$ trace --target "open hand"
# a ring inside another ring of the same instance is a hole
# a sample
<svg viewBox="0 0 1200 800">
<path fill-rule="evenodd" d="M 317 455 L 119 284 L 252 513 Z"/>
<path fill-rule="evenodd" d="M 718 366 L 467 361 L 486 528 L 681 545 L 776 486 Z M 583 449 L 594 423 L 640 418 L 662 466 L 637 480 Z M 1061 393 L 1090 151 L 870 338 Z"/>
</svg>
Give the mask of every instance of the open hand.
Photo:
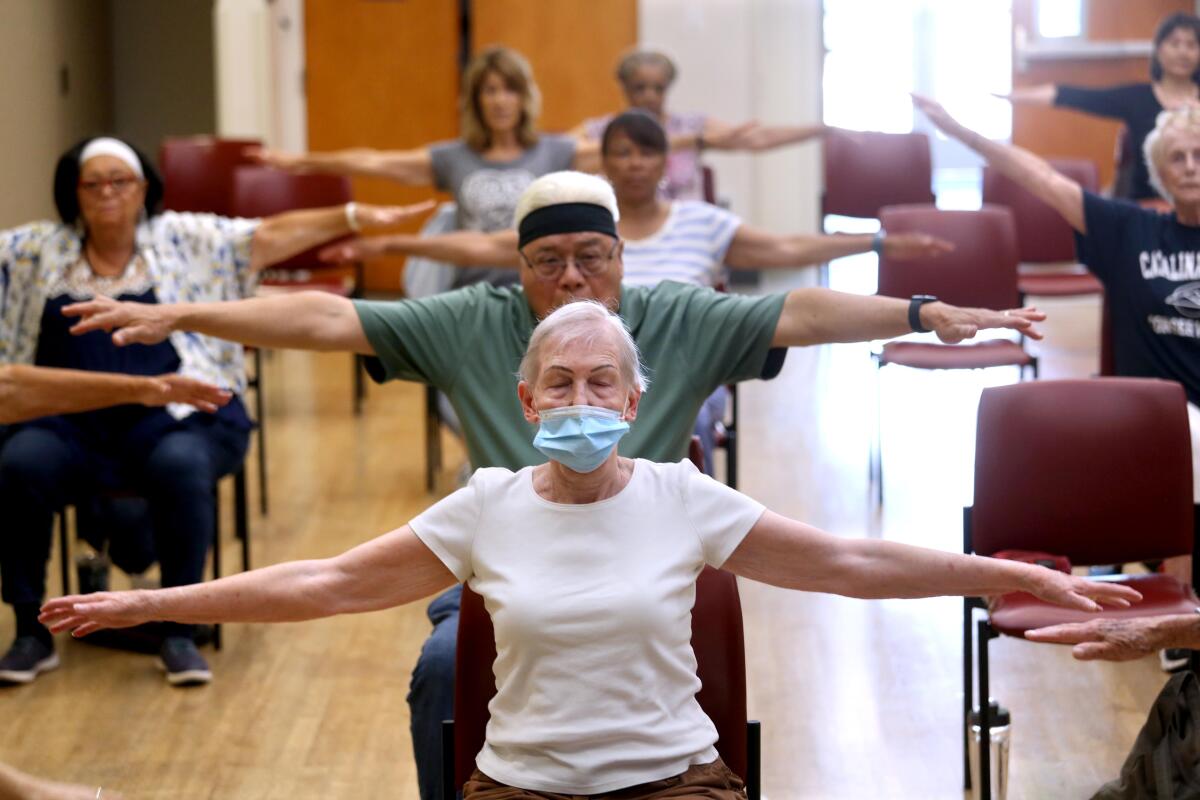
<svg viewBox="0 0 1200 800">
<path fill-rule="evenodd" d="M 1026 631 L 1025 638 L 1039 642 L 1073 644 L 1072 655 L 1079 660 L 1127 661 L 1137 659 L 1168 647 L 1187 646 L 1189 638 L 1193 644 L 1200 638 L 1200 614 L 1154 617 L 1139 617 L 1120 619 L 1099 619 L 1081 623 L 1064 624 Z"/>
<path fill-rule="evenodd" d="M 244 150 L 244 155 L 251 161 L 258 164 L 292 172 L 301 172 L 305 170 L 304 158 L 303 154 L 295 154 L 259 147 L 251 147 Z"/>
<path fill-rule="evenodd" d="M 903 232 L 883 236 L 882 249 L 884 255 L 891 259 L 899 260 L 934 257 L 951 252 L 955 249 L 955 245 L 950 241 L 927 234 L 915 232 Z"/>
<path fill-rule="evenodd" d="M 112 332 L 113 343 L 119 346 L 137 343 L 142 344 L 156 344 L 166 340 L 172 331 L 171 313 L 168 307 L 160 304 L 133 302 L 120 302 L 104 296 L 98 296 L 91 300 L 72 304 L 63 308 L 62 313 L 69 317 L 78 317 L 80 321 L 69 329 L 74 336 L 98 330 Z"/>
<path fill-rule="evenodd" d="M 212 413 L 229 402 L 233 393 L 208 383 L 176 373 L 170 373 L 146 379 L 147 387 L 141 400 L 142 404 L 149 406 L 161 406 L 171 403 L 179 403 L 189 405 L 206 412 Z"/>
<path fill-rule="evenodd" d="M 957 138 L 966 130 L 960 123 L 951 116 L 941 104 L 934 100 L 914 93 L 911 97 L 915 106 L 924 113 L 935 126 L 949 136 Z"/>
<path fill-rule="evenodd" d="M 318 251 L 318 258 L 322 261 L 332 263 L 341 263 L 367 260 L 385 255 L 388 251 L 386 236 L 374 236 L 372 237 L 357 237 L 341 241 L 327 246 Z"/>
<path fill-rule="evenodd" d="M 941 341 L 952 345 L 974 337 L 980 330 L 1002 328 L 1016 330 L 1032 339 L 1041 340 L 1043 335 L 1034 327 L 1034 323 L 1044 321 L 1046 314 L 1033 307 L 1000 311 L 985 309 L 961 308 L 938 302 L 923 305 L 920 312 L 923 326 L 935 332 Z"/>
<path fill-rule="evenodd" d="M 153 620 L 148 591 L 123 591 L 119 592 L 100 592 L 83 595 L 73 595 L 48 600 L 42 607 L 38 620 L 54 634 L 70 630 L 72 636 L 81 637 L 100 629 L 129 627 Z"/>
<path fill-rule="evenodd" d="M 1095 612 L 1102 611 L 1104 606 L 1126 608 L 1142 599 L 1142 595 L 1131 587 L 1120 582 L 1097 580 L 1074 576 L 1044 567 L 1036 567 L 1027 590 L 1043 601 L 1080 611 Z"/>
<path fill-rule="evenodd" d="M 365 228 L 384 228 L 398 225 L 420 216 L 430 211 L 437 205 L 437 201 L 430 199 L 414 204 L 399 206 L 389 206 L 357 203 L 355 210 L 355 215 L 359 225 Z"/>
</svg>

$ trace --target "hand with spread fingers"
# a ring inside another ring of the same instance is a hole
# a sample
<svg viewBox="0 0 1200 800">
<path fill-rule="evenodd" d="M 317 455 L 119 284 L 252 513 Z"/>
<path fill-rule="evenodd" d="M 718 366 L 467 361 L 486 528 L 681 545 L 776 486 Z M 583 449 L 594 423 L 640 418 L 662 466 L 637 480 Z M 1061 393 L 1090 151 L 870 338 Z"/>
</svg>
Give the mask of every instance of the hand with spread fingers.
<svg viewBox="0 0 1200 800">
<path fill-rule="evenodd" d="M 1032 339 L 1040 340 L 1044 337 L 1034 324 L 1045 320 L 1046 314 L 1033 307 L 999 311 L 987 309 L 962 308 L 938 302 L 925 304 L 920 311 L 923 326 L 935 332 L 941 341 L 952 345 L 973 338 L 980 330 L 1001 328 L 1015 330 Z"/>
<path fill-rule="evenodd" d="M 115 300 L 104 296 L 97 296 L 91 300 L 68 305 L 63 308 L 63 315 L 70 317 L 78 317 L 79 321 L 69 329 L 74 336 L 98 330 L 111 332 L 114 344 L 121 346 L 132 344 L 157 344 L 167 339 L 173 330 L 172 307 L 167 305 Z"/>
<path fill-rule="evenodd" d="M 1072 654 L 1078 660 L 1128 661 L 1137 659 L 1167 648 L 1200 648 L 1200 614 L 1116 619 L 1099 619 L 1081 623 L 1063 624 L 1027 631 L 1025 637 L 1032 641 L 1073 645 Z"/>
<path fill-rule="evenodd" d="M 232 397 L 232 392 L 208 383 L 176 373 L 169 373 L 148 379 L 147 387 L 141 401 L 144 406 L 161 406 L 173 403 L 189 405 L 206 412 L 212 413 L 229 402 Z"/>
<path fill-rule="evenodd" d="M 1130 586 L 1118 582 L 1092 580 L 1084 577 L 1074 576 L 1047 568 L 1039 568 L 1031 577 L 1027 591 L 1044 601 L 1068 608 L 1089 612 L 1100 612 L 1106 607 L 1127 608 L 1141 600 L 1143 596 Z"/>
<path fill-rule="evenodd" d="M 90 593 L 85 595 L 74 595 L 50 599 L 43 606 L 38 620 L 55 634 L 67 631 L 77 638 L 101 629 L 130 627 L 153 620 L 151 592 L 142 590 L 131 591 Z"/>
</svg>

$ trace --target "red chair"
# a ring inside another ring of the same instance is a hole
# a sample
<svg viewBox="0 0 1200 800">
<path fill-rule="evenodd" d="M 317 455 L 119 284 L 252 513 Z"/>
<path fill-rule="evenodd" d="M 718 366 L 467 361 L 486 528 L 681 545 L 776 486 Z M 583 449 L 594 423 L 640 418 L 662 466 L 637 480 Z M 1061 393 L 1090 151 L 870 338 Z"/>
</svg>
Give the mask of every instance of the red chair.
<svg viewBox="0 0 1200 800">
<path fill-rule="evenodd" d="M 250 139 L 221 139 L 210 136 L 166 138 L 160 146 L 159 158 L 164 184 L 163 206 L 165 210 L 188 212 L 206 212 L 235 217 L 232 204 L 233 173 L 238 167 L 252 164 L 245 152 L 250 148 L 261 146 L 261 141 Z"/>
<path fill-rule="evenodd" d="M 353 200 L 350 180 L 340 176 L 308 174 L 293 174 L 259 166 L 238 167 L 234 174 L 232 207 L 235 215 L 245 217 L 264 217 L 291 210 L 342 205 Z M 363 284 L 363 265 L 359 261 L 349 266 L 332 266 L 318 259 L 319 245 L 274 266 L 264 273 L 261 285 L 264 293 L 316 290 L 333 293 L 345 297 L 360 297 Z M 361 356 L 355 355 L 353 359 L 354 371 L 354 412 L 360 413 L 365 390 Z"/>
<path fill-rule="evenodd" d="M 744 644 L 741 608 L 735 575 L 706 566 L 697 580 L 695 604 L 692 611 L 692 644 L 697 660 L 697 673 L 703 685 L 696 698 L 716 727 L 719 737 L 716 747 L 726 765 L 744 780 L 749 800 L 759 800 L 761 792 L 761 723 L 747 720 Z M 489 703 L 496 691 L 492 666 L 497 656 L 493 625 L 480 596 L 464 586 L 460 614 L 456 656 L 455 719 L 443 722 L 443 798 L 451 800 L 470 777 L 485 739 Z M 698 437 L 692 437 L 688 455 L 701 471 L 704 465 Z"/>
<path fill-rule="evenodd" d="M 1021 267 L 1017 284 L 1021 295 L 1068 296 L 1095 294 L 1104 291 L 1101 282 L 1076 263 L 1073 230 L 1060 214 L 1033 194 L 992 168 L 985 165 L 983 175 L 982 203 L 1008 207 L 1014 214 Z M 1077 159 L 1051 159 L 1050 163 L 1056 170 L 1080 184 L 1086 191 L 1097 192 L 1099 179 L 1094 162 Z M 1055 265 L 1054 271 L 1047 271 L 1047 265 Z M 1071 265 L 1067 271 L 1062 271 L 1062 265 Z"/>
<path fill-rule="evenodd" d="M 895 262 L 885 256 L 880 257 L 878 294 L 905 299 L 920 294 L 931 294 L 952 305 L 1000 310 L 1018 306 L 1017 273 L 1018 257 L 1013 215 L 1006 207 L 985 207 L 980 210 L 941 210 L 928 205 L 886 207 L 880 213 L 881 222 L 889 233 L 925 232 L 954 242 L 955 251 L 935 257 Z M 891 363 L 918 369 L 980 369 L 1004 366 L 1016 366 L 1022 374 L 1028 368 L 1036 379 L 1038 360 L 1012 339 L 993 339 L 956 345 L 909 341 L 887 342 L 876 357 L 879 369 Z M 876 482 L 878 501 L 883 503 L 881 434 L 877 426 L 875 445 L 872 455 L 871 479 Z"/>
<path fill-rule="evenodd" d="M 882 207 L 893 205 L 933 203 L 931 154 L 928 137 L 922 133 L 895 134 L 874 132 L 849 132 L 834 129 L 823 138 L 824 192 L 822 198 L 822 216 L 836 215 L 860 218 L 878 218 Z"/>
<path fill-rule="evenodd" d="M 1178 383 L 1150 379 L 1106 378 L 1087 380 L 1044 381 L 985 389 L 979 404 L 975 463 L 974 506 L 963 509 L 964 552 L 988 555 L 1012 548 L 1065 556 L 1076 566 L 1137 562 L 1191 554 L 1194 550 L 1196 517 L 1192 496 L 1192 464 L 1185 394 Z M 1020 637 L 1033 628 L 1088 619 L 1194 613 L 1200 601 L 1191 588 L 1169 575 L 1156 574 L 1112 576 L 1138 589 L 1145 599 L 1135 607 L 1090 614 L 1048 605 L 1022 592 L 995 597 L 977 628 L 981 753 L 988 753 L 989 699 L 988 641 L 1001 635 Z M 985 604 L 977 598 L 964 599 L 963 638 L 964 714 L 964 770 L 967 766 L 967 719 L 972 703 L 972 615 Z M 980 761 L 981 797 L 989 797 L 988 757 Z"/>
</svg>

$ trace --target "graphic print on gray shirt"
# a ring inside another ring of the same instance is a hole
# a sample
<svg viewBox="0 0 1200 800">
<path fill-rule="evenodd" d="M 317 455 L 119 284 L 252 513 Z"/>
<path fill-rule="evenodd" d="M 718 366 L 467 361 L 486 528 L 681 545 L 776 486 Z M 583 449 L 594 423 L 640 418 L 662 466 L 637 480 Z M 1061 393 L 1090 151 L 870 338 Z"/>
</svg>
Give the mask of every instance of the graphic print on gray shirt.
<svg viewBox="0 0 1200 800">
<path fill-rule="evenodd" d="M 516 204 L 522 192 L 537 177 L 552 172 L 571 169 L 574 163 L 575 139 L 559 135 L 543 135 L 516 160 L 502 162 L 487 160 L 460 140 L 434 145 L 430 150 L 436 189 L 452 193 L 458 208 L 458 229 L 490 232 L 512 227 Z M 456 288 L 483 280 L 498 286 L 517 282 L 519 273 L 514 269 L 485 267 L 460 269 L 455 284 Z"/>
</svg>

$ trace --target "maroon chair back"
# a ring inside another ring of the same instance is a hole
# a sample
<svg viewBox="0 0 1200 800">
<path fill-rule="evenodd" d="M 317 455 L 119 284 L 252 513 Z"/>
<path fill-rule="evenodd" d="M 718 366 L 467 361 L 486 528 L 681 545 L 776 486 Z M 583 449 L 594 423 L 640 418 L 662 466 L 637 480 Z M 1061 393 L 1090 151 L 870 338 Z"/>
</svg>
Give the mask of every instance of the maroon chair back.
<svg viewBox="0 0 1200 800">
<path fill-rule="evenodd" d="M 697 580 L 695 604 L 692 613 L 692 645 L 697 660 L 699 677 L 703 685 L 697 696 L 698 701 L 717 729 L 719 740 L 716 746 L 721 758 L 733 772 L 744 778 L 747 773 L 747 727 L 744 644 L 741 610 L 735 575 L 706 566 Z M 464 586 L 460 615 L 456 662 L 455 713 L 455 786 L 461 788 L 475 768 L 475 760 L 484 743 L 489 716 L 487 706 L 495 693 L 495 682 L 492 666 L 496 657 L 493 627 L 481 597 Z"/>
<path fill-rule="evenodd" d="M 1179 383 L 1141 378 L 1102 378 L 1089 380 L 1038 381 L 985 389 L 978 410 L 974 500 L 970 521 L 972 550 L 985 556 L 1004 549 L 1022 549 L 1065 555 L 1076 565 L 1110 564 L 1162 558 L 1191 553 L 1193 541 L 1192 466 L 1185 394 Z"/>
<path fill-rule="evenodd" d="M 244 217 L 264 217 L 295 209 L 319 208 L 344 204 L 352 200 L 351 182 L 348 178 L 334 175 L 294 174 L 262 166 L 245 166 L 235 169 L 233 184 L 233 215 Z M 330 265 L 317 259 L 316 254 L 326 244 L 299 254 L 284 262 L 272 265 L 273 270 L 328 268 Z"/>
<path fill-rule="evenodd" d="M 893 134 L 874 132 L 848 132 L 832 130 L 823 138 L 824 190 L 822 201 L 822 214 L 864 218 L 877 218 L 881 209 L 888 205 L 933 203 L 931 154 L 928 137 L 922 133 Z"/>
<path fill-rule="evenodd" d="M 931 294 L 948 303 L 960 306 L 999 309 L 1013 308 L 1018 305 L 1017 271 L 1018 267 L 1017 245 L 1012 213 L 1004 207 L 985 207 L 979 210 L 940 210 L 930 205 L 885 207 L 880 213 L 881 225 L 890 234 L 905 232 L 924 232 L 954 242 L 954 252 L 935 257 L 895 261 L 881 255 L 879 262 L 879 295 L 906 299 L 916 294 Z"/>
<path fill-rule="evenodd" d="M 991 167 L 985 166 L 983 173 L 982 203 L 1008 207 L 1013 212 L 1017 235 L 1020 262 L 1028 264 L 1075 262 L 1075 254 L 1073 230 L 1060 214 L 1033 194 Z M 1059 172 L 1078 183 L 1086 190 L 1094 192 L 1098 191 L 1099 177 L 1094 161 L 1078 159 L 1051 159 L 1050 164 Z"/>
<path fill-rule="evenodd" d="M 233 172 L 237 168 L 251 163 L 245 154 L 247 148 L 261 146 L 261 141 L 249 139 L 220 139 L 210 136 L 166 138 L 160 147 L 159 162 L 164 183 L 163 209 L 190 212 L 208 212 L 226 216 L 234 216 L 232 205 Z"/>
</svg>

